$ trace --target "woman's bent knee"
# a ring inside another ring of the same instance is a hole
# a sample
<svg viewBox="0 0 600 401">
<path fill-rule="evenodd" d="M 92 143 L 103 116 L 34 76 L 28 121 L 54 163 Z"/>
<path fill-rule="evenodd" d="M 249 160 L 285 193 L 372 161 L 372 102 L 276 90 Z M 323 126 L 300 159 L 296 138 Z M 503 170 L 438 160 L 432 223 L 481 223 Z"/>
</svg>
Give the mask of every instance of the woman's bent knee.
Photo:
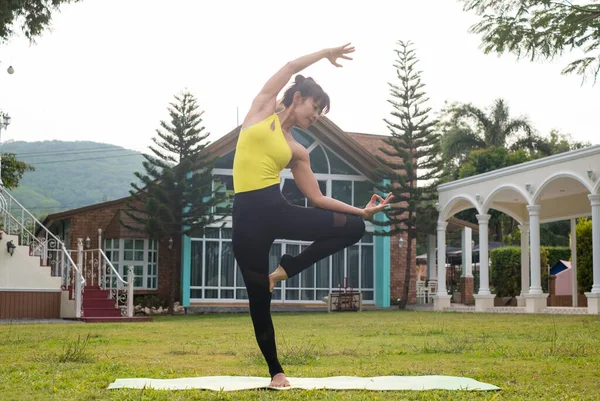
<svg viewBox="0 0 600 401">
<path fill-rule="evenodd" d="M 365 232 L 366 228 L 365 223 L 363 219 L 357 216 L 348 216 L 348 223 L 347 227 L 349 231 L 349 235 L 350 235 L 358 242 L 363 236 Z"/>
</svg>

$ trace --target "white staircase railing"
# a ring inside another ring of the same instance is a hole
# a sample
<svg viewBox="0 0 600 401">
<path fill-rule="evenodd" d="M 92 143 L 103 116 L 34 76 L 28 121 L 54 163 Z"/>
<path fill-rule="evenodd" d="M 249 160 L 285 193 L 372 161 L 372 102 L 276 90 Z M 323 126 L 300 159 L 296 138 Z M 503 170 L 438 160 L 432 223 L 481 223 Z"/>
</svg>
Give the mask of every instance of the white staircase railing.
<svg viewBox="0 0 600 401">
<path fill-rule="evenodd" d="M 20 245 L 29 246 L 29 254 L 40 258 L 42 265 L 50 267 L 51 275 L 62 277 L 61 284 L 63 290 L 73 290 L 75 305 L 75 316 L 79 319 L 82 315 L 82 296 L 85 279 L 82 274 L 82 270 L 72 259 L 63 242 L 52 233 L 20 203 L 0 184 L 0 221 L 1 227 L 7 234 L 17 236 Z"/>
<path fill-rule="evenodd" d="M 65 288 L 73 288 L 74 297 L 75 303 L 75 317 L 80 318 L 84 316 L 83 309 L 83 292 L 86 282 L 84 277 L 82 271 L 81 265 L 78 266 L 73 260 L 68 250 L 63 247 L 63 254 L 67 262 L 67 267 L 66 272 L 70 271 L 69 267 L 73 268 L 74 274 L 72 275 L 72 287 L 70 286 L 71 282 L 69 282 Z"/>
<path fill-rule="evenodd" d="M 122 316 L 133 317 L 134 313 L 133 299 L 134 281 L 134 277 L 133 266 L 127 266 L 127 282 L 121 275 L 101 248 L 97 249 L 88 249 L 83 252 L 83 274 L 87 282 L 91 286 L 96 286 L 102 289 L 109 291 L 110 298 L 115 301 L 115 307 L 121 310 Z"/>
<path fill-rule="evenodd" d="M 48 260 L 49 252 L 59 252 L 61 248 L 62 242 L 53 234 L 21 204 L 2 186 L 0 186 L 0 209 L 2 227 L 7 234 L 18 236 L 20 245 L 30 246 L 30 255 L 40 257 L 44 266 L 48 266 Z M 52 271 L 53 275 L 59 275 L 58 272 Z"/>
</svg>

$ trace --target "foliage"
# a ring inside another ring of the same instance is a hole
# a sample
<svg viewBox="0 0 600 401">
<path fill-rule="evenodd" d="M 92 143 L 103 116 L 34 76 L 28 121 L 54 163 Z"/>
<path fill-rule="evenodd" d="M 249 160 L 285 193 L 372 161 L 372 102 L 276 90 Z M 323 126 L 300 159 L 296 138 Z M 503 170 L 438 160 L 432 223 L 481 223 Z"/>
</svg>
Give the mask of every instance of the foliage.
<svg viewBox="0 0 600 401">
<path fill-rule="evenodd" d="M 465 4 L 464 9 L 476 12 L 482 19 L 471 27 L 471 32 L 482 35 L 482 46 L 485 53 L 495 52 L 501 54 L 506 52 L 516 54 L 518 58 L 543 59 L 552 59 L 563 55 L 567 50 L 583 56 L 571 62 L 563 69 L 562 74 L 576 73 L 583 77 L 592 76 L 595 82 L 600 71 L 600 55 L 597 51 L 600 47 L 600 5 L 597 1 L 575 4 L 569 0 L 460 0 Z"/>
<path fill-rule="evenodd" d="M 519 247 L 504 247 L 495 249 L 490 252 L 490 278 L 495 294 L 499 297 L 513 297 L 519 295 L 521 291 L 521 251 Z"/>
<path fill-rule="evenodd" d="M 511 118 L 508 104 L 502 99 L 497 99 L 488 111 L 479 108 L 471 104 L 454 103 L 444 109 L 441 114 L 440 122 L 436 128 L 441 134 L 442 149 L 449 174 L 456 180 L 458 170 L 469 156 L 472 151 L 485 149 L 490 147 L 503 148 L 511 146 L 513 151 L 519 148 L 515 145 L 519 139 L 529 138 L 534 134 L 534 130 L 525 117 Z"/>
<path fill-rule="evenodd" d="M 592 220 L 587 218 L 583 218 L 578 220 L 576 228 L 577 242 L 577 271 L 578 289 L 579 293 L 590 292 L 593 284 L 593 259 L 592 236 Z"/>
<path fill-rule="evenodd" d="M 0 2 L 0 43 L 5 42 L 18 31 L 22 31 L 29 40 L 32 41 L 50 26 L 52 12 L 58 12 L 61 5 L 80 1 L 80 0 L 7 0 Z"/>
<path fill-rule="evenodd" d="M 569 247 L 559 246 L 548 246 L 544 248 L 546 248 L 548 252 L 548 265 L 551 267 L 561 260 L 568 261 L 571 259 L 571 250 Z"/>
<path fill-rule="evenodd" d="M 506 148 L 502 147 L 491 146 L 485 149 L 477 150 L 473 150 L 469 155 L 465 163 L 458 169 L 458 178 L 460 179 L 484 173 L 506 167 L 526 162 L 530 159 L 525 150 L 522 149 L 510 152 Z"/>
<path fill-rule="evenodd" d="M 22 179 L 25 172 L 30 172 L 35 170 L 34 167 L 24 162 L 17 159 L 15 153 L 2 153 L 1 158 L 1 168 L 2 166 L 1 176 L 2 182 L 5 188 L 10 190 L 18 187 L 19 183 Z"/>
</svg>

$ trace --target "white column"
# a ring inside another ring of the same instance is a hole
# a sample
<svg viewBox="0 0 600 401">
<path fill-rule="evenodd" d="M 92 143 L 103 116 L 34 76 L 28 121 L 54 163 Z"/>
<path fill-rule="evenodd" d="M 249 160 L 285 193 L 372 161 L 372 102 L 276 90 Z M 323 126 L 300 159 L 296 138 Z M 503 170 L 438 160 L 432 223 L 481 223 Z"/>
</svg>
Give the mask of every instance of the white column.
<svg viewBox="0 0 600 401">
<path fill-rule="evenodd" d="M 540 205 L 527 206 L 529 214 L 530 236 L 530 260 L 531 282 L 529 293 L 525 295 L 526 311 L 529 313 L 538 313 L 547 307 L 547 302 L 548 294 L 544 294 L 541 287 L 541 273 L 540 250 Z"/>
<path fill-rule="evenodd" d="M 472 272 L 472 229 L 468 227 L 465 227 L 462 232 L 462 262 L 463 268 L 462 277 L 473 277 Z"/>
<path fill-rule="evenodd" d="M 447 222 L 438 222 L 437 227 L 437 246 L 438 284 L 437 295 L 447 295 L 446 282 L 446 232 Z"/>
<path fill-rule="evenodd" d="M 530 267 L 531 271 L 531 286 L 528 294 L 542 294 L 541 279 L 540 243 L 540 223 L 539 216 L 541 207 L 537 205 L 532 206 L 527 206 L 530 219 L 530 239 L 531 255 L 530 257 L 531 263 Z"/>
<path fill-rule="evenodd" d="M 479 260 L 480 282 L 480 286 L 478 295 L 490 295 L 489 284 L 489 254 L 488 250 L 489 224 L 490 214 L 476 215 L 479 223 Z"/>
<path fill-rule="evenodd" d="M 447 222 L 443 221 L 438 221 L 437 228 L 437 253 L 438 271 L 437 269 L 438 277 L 438 287 L 436 295 L 434 297 L 434 310 L 440 311 L 450 307 L 450 300 L 451 296 L 447 294 L 446 283 L 446 232 Z"/>
<path fill-rule="evenodd" d="M 529 253 L 529 224 L 527 223 L 519 225 L 521 236 L 521 297 L 529 293 L 530 282 Z"/>
<path fill-rule="evenodd" d="M 594 294 L 600 294 L 600 195 L 598 194 L 588 196 L 591 202 L 592 214 L 592 240 L 593 274 L 593 285 L 591 291 Z"/>
<path fill-rule="evenodd" d="M 427 280 L 437 279 L 436 266 L 436 235 L 427 235 Z"/>
<path fill-rule="evenodd" d="M 591 291 L 585 293 L 588 304 L 588 314 L 600 315 L 600 194 L 588 195 L 591 202 L 592 214 L 592 247 L 593 269 L 593 285 Z"/>
<path fill-rule="evenodd" d="M 578 304 L 578 292 L 577 269 L 577 246 L 576 223 L 576 219 L 571 219 L 571 239 L 570 243 L 571 251 L 571 258 L 572 280 L 572 306 L 577 308 Z"/>
</svg>

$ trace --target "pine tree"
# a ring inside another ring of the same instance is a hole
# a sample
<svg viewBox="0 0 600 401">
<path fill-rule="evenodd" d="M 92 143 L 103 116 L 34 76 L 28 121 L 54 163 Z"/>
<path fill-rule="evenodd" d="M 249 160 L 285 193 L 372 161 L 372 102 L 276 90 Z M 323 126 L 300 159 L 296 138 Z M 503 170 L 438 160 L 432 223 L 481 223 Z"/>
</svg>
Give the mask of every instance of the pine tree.
<svg viewBox="0 0 600 401">
<path fill-rule="evenodd" d="M 187 91 L 183 91 L 179 96 L 175 96 L 176 102 L 170 104 L 169 112 L 171 120 L 170 125 L 162 120 L 153 141 L 156 146 L 150 146 L 151 154 L 145 154 L 143 165 L 145 173 L 135 172 L 141 184 L 132 183 L 130 193 L 132 198 L 125 213 L 139 226 L 129 225 L 122 221 L 121 224 L 131 229 L 146 232 L 152 239 L 159 240 L 169 238 L 175 240 L 184 235 L 201 236 L 205 227 L 223 219 L 227 213 L 218 216 L 213 212 L 217 205 L 221 206 L 227 200 L 225 192 L 219 187 L 213 190 L 212 160 L 206 150 L 208 133 L 203 133 L 205 127 L 201 126 L 203 112 L 199 112 L 195 97 Z M 173 269 L 168 285 L 170 289 L 168 302 L 169 314 L 173 312 L 177 274 L 177 269 Z M 181 264 L 176 256 L 176 267 Z"/>
<path fill-rule="evenodd" d="M 442 161 L 440 153 L 440 136 L 432 130 L 436 122 L 429 117 L 431 109 L 425 106 L 427 100 L 421 79 L 421 72 L 415 69 L 418 60 L 410 42 L 397 41 L 397 59 L 394 65 L 399 83 L 389 83 L 391 99 L 387 101 L 393 106 L 390 119 L 384 119 L 391 134 L 385 141 L 392 149 L 379 149 L 385 154 L 391 157 L 393 161 L 378 159 L 397 174 L 388 177 L 390 184 L 380 187 L 384 193 L 393 192 L 394 199 L 393 207 L 385 210 L 387 222 L 375 222 L 376 226 L 390 226 L 389 232 L 377 232 L 382 235 L 393 235 L 399 233 L 406 233 L 407 241 L 406 261 L 403 294 L 400 301 L 400 307 L 404 308 L 408 301 L 413 262 L 413 242 L 419 232 L 434 233 L 437 220 L 437 212 L 434 205 L 437 198 L 436 187 L 442 172 Z"/>
</svg>

